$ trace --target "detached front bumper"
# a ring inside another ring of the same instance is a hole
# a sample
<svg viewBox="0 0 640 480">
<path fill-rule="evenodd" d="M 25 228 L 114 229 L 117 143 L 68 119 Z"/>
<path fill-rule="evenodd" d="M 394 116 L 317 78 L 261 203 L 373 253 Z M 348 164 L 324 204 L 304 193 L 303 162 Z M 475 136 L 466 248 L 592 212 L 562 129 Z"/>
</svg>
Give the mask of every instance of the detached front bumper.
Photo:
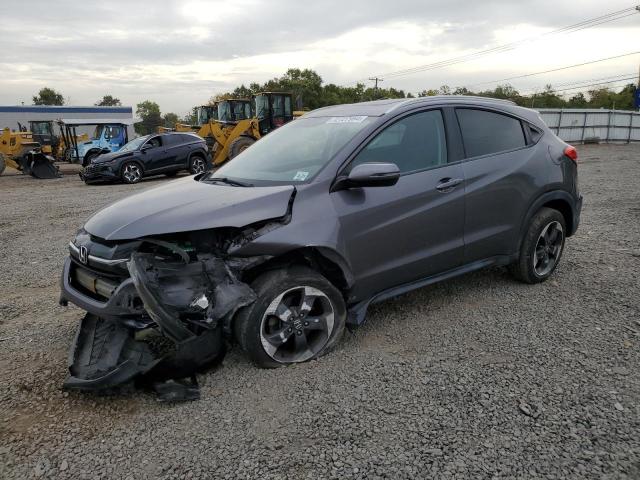
<svg viewBox="0 0 640 480">
<path fill-rule="evenodd" d="M 65 305 L 70 302 L 91 314 L 110 320 L 116 320 L 140 318 L 145 314 L 144 308 L 132 279 L 128 278 L 117 285 L 109 298 L 99 299 L 97 295 L 93 296 L 87 291 L 82 291 L 82 286 L 77 283 L 75 269 L 79 268 L 69 256 L 64 262 L 61 280 L 61 287 L 60 304 Z M 94 274 L 96 282 L 100 279 L 100 275 Z M 90 273 L 90 270 L 85 270 Z"/>
<path fill-rule="evenodd" d="M 61 281 L 60 304 L 71 302 L 88 312 L 80 324 L 69 354 L 69 376 L 63 386 L 69 389 L 99 391 L 122 385 L 136 379 L 153 382 L 192 377 L 195 373 L 221 361 L 225 354 L 224 329 L 237 310 L 255 301 L 255 291 L 235 277 L 234 269 L 250 265 L 251 261 L 228 263 L 214 255 L 205 255 L 194 261 L 183 251 L 182 260 L 161 258 L 151 253 L 133 253 L 127 263 L 127 277 L 91 269 L 91 255 L 87 266 L 70 257 L 65 260 Z M 173 381 L 169 384 L 153 383 L 161 398 L 170 401 L 192 399 L 197 396 L 197 387 Z M 152 341 L 148 344 L 147 334 L 152 338 L 165 337 L 160 341 L 161 349 Z"/>
</svg>

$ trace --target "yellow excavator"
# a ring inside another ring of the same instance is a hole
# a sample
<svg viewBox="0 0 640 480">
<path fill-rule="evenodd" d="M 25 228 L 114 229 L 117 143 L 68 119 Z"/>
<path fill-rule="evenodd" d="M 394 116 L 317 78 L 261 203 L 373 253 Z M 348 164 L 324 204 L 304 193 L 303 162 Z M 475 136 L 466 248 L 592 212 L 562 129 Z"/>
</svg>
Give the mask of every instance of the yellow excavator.
<svg viewBox="0 0 640 480">
<path fill-rule="evenodd" d="M 212 153 L 212 162 L 214 166 L 218 166 L 228 160 L 233 158 L 268 133 L 294 119 L 293 104 L 293 97 L 291 93 L 277 92 L 263 92 L 255 95 L 250 99 L 230 99 L 217 102 L 215 115 L 211 106 L 198 107 L 197 111 L 198 123 L 197 127 L 181 124 L 176 125 L 176 131 L 193 131 L 206 140 Z"/>
<path fill-rule="evenodd" d="M 0 134 L 0 174 L 2 174 L 7 166 L 11 167 L 31 176 L 42 179 L 57 178 L 62 176 L 54 164 L 54 159 L 50 156 L 44 154 L 41 149 L 41 145 L 34 140 L 31 132 L 12 131 L 8 128 L 4 128 Z"/>
</svg>

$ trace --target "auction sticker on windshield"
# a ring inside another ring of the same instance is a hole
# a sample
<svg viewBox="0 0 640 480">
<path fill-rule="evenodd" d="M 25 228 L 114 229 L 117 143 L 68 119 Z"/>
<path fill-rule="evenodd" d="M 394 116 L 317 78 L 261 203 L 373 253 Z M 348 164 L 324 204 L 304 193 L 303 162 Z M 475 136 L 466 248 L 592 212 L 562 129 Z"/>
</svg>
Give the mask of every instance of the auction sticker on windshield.
<svg viewBox="0 0 640 480">
<path fill-rule="evenodd" d="M 294 181 L 304 181 L 308 177 L 309 173 L 310 172 L 304 171 L 297 171 L 293 178 Z"/>
<path fill-rule="evenodd" d="M 330 124 L 353 123 L 360 123 L 364 121 L 367 117 L 368 116 L 347 116 L 343 117 L 332 117 L 328 119 L 326 123 Z"/>
</svg>

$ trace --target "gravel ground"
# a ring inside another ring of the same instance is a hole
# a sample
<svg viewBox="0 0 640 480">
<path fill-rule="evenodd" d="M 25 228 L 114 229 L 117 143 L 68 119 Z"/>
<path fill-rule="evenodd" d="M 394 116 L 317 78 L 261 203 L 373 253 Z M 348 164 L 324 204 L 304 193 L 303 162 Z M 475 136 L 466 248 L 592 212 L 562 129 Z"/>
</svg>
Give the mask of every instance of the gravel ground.
<svg viewBox="0 0 640 480">
<path fill-rule="evenodd" d="M 234 348 L 219 368 L 200 376 L 202 400 L 178 405 L 159 404 L 152 394 L 137 392 L 118 397 L 98 397 L 60 391 L 66 370 L 66 353 L 82 311 L 57 305 L 58 278 L 67 243 L 84 220 L 97 208 L 132 192 L 166 180 L 157 178 L 139 185 L 84 186 L 73 174 L 54 181 L 38 181 L 20 175 L 0 177 L 0 242 L 2 246 L 0 314 L 0 478 L 416 478 L 640 478 L 640 280 L 640 146 L 581 146 L 580 182 L 585 199 L 581 228 L 569 241 L 560 267 L 549 282 L 534 287 L 513 282 L 503 268 L 476 273 L 417 291 L 372 307 L 366 326 L 347 336 L 335 352 L 318 361 L 270 371 L 256 369 Z"/>
</svg>

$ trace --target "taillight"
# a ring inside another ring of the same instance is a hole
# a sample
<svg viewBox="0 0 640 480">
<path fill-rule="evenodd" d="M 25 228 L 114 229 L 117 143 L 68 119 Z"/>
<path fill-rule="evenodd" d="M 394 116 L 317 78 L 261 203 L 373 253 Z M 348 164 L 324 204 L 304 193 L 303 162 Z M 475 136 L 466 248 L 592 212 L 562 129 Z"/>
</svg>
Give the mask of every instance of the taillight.
<svg viewBox="0 0 640 480">
<path fill-rule="evenodd" d="M 571 159 L 573 161 L 577 164 L 578 162 L 578 154 L 576 148 L 570 145 L 568 145 L 564 150 L 564 155 Z"/>
</svg>

